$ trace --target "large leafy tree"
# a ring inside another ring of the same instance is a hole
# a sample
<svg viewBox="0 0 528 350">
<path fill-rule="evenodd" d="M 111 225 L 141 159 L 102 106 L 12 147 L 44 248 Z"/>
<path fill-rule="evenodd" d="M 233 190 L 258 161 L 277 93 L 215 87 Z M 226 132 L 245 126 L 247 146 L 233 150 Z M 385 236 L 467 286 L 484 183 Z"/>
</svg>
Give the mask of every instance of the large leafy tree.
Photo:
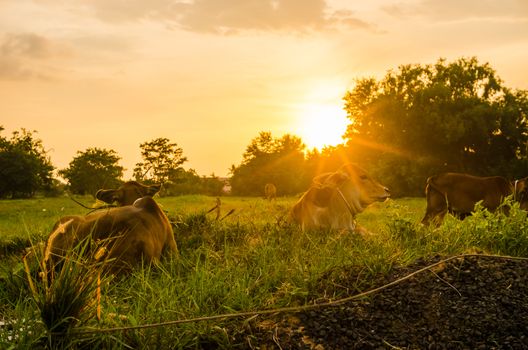
<svg viewBox="0 0 528 350">
<path fill-rule="evenodd" d="M 140 144 L 141 154 L 143 161 L 136 164 L 134 171 L 135 180 L 159 183 L 163 183 L 176 178 L 183 171 L 182 164 L 188 160 L 183 155 L 183 149 L 175 143 L 171 143 L 169 139 L 165 138 L 155 138 L 157 139 Z"/>
<path fill-rule="evenodd" d="M 231 180 L 232 190 L 234 194 L 246 195 L 262 195 L 264 187 L 266 183 L 272 183 L 276 185 L 279 194 L 291 194 L 299 192 L 305 188 L 307 183 L 306 178 L 304 152 L 305 146 L 300 138 L 287 134 L 279 138 L 274 138 L 270 132 L 261 132 L 258 137 L 254 138 L 247 147 L 243 157 L 242 163 L 238 166 L 232 166 L 231 171 L 232 175 Z"/>
<path fill-rule="evenodd" d="M 344 99 L 348 116 L 351 122 L 345 134 L 352 158 L 364 162 L 398 194 L 415 195 L 423 192 L 423 185 L 427 177 L 441 171 L 459 171 L 482 175 L 498 174 L 512 177 L 524 175 L 527 166 L 528 118 L 528 95 L 526 91 L 514 91 L 506 88 L 494 70 L 487 64 L 480 64 L 476 58 L 462 58 L 452 62 L 441 59 L 434 65 L 402 65 L 395 71 L 389 71 L 382 80 L 364 79 L 358 80 L 355 88 L 347 93 Z"/>
<path fill-rule="evenodd" d="M 114 150 L 110 150 L 97 148 L 88 148 L 86 151 L 77 151 L 77 156 L 70 162 L 68 167 L 59 171 L 59 175 L 68 180 L 70 189 L 73 193 L 80 194 L 90 194 L 94 195 L 98 189 L 105 188 L 110 188 L 119 186 L 123 173 L 124 168 L 118 164 L 120 158 Z"/>
<path fill-rule="evenodd" d="M 32 132 L 22 129 L 23 130 L 13 132 L 11 139 L 5 138 L 0 136 L 0 198 L 26 198 L 31 197 L 38 191 L 49 191 L 53 185 L 52 173 L 54 169 L 40 139 L 35 138 Z M 4 130 L 0 125 L 0 132 Z"/>
</svg>

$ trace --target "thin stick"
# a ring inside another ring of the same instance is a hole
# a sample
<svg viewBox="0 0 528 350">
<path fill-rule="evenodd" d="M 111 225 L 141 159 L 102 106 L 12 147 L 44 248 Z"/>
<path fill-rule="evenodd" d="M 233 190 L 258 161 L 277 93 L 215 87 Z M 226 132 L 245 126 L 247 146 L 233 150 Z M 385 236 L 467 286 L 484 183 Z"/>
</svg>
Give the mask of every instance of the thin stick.
<svg viewBox="0 0 528 350">
<path fill-rule="evenodd" d="M 78 201 L 69 194 L 71 193 L 66 192 L 66 195 L 73 201 L 77 204 L 86 209 L 92 210 L 95 208 L 89 207 Z"/>
<path fill-rule="evenodd" d="M 235 209 L 234 208 L 230 210 L 227 214 L 222 217 L 219 221 L 223 221 L 225 218 L 229 216 L 235 212 Z"/>
<path fill-rule="evenodd" d="M 93 208 L 94 207 L 89 207 L 78 201 L 69 194 L 71 193 L 66 193 L 68 197 L 69 198 L 76 203 L 82 207 L 86 209 L 90 210 L 90 213 L 96 210 L 105 209 L 116 207 L 117 207 L 117 205 L 109 204 L 99 207 Z"/>
</svg>

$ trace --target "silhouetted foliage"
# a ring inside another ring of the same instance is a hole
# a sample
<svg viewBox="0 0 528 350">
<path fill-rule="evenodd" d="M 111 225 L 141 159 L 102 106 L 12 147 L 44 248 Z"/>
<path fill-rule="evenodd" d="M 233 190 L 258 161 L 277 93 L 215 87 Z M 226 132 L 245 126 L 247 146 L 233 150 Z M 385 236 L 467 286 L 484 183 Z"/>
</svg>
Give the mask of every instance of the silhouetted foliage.
<svg viewBox="0 0 528 350">
<path fill-rule="evenodd" d="M 242 163 L 238 166 L 233 165 L 231 169 L 232 176 L 231 179 L 232 193 L 238 195 L 263 195 L 264 187 L 266 183 L 272 183 L 276 186 L 278 195 L 285 195 L 298 193 L 305 190 L 310 180 L 307 176 L 305 165 L 304 150 L 305 146 L 300 138 L 287 134 L 280 138 L 274 138 L 270 132 L 261 132 L 258 137 L 252 140 L 244 153 Z"/>
<path fill-rule="evenodd" d="M 51 191 L 53 186 L 52 173 L 54 169 L 45 151 L 41 140 L 34 137 L 33 133 L 24 129 L 12 133 L 12 137 L 9 139 L 0 136 L 0 198 L 28 198 L 34 196 L 37 191 Z M 0 132 L 4 130 L 0 125 Z"/>
<path fill-rule="evenodd" d="M 102 188 L 114 188 L 120 185 L 123 174 L 123 167 L 118 164 L 120 158 L 114 150 L 109 150 L 97 148 L 88 148 L 85 152 L 78 151 L 77 154 L 69 164 L 68 168 L 60 170 L 59 175 L 68 180 L 70 190 L 74 193 L 79 194 L 88 194 L 95 195 L 96 191 Z"/>
<path fill-rule="evenodd" d="M 134 176 L 136 180 L 142 182 L 163 183 L 169 181 L 171 177 L 177 177 L 178 172 L 183 171 L 182 164 L 187 161 L 187 157 L 183 157 L 183 149 L 179 147 L 176 143 L 171 143 L 169 139 L 165 138 L 158 138 L 151 141 L 140 144 L 142 162 L 136 164 L 134 171 Z"/>
<path fill-rule="evenodd" d="M 390 71 L 379 81 L 371 78 L 358 80 L 356 86 L 345 95 L 347 115 L 351 121 L 346 133 L 348 157 L 368 166 L 369 170 L 397 195 L 422 195 L 426 177 L 445 171 L 466 172 L 477 175 L 503 175 L 511 178 L 525 176 L 528 168 L 527 154 L 528 150 L 528 91 L 513 91 L 503 86 L 501 81 L 489 64 L 479 64 L 476 58 L 462 58 L 450 63 L 442 59 L 433 65 L 402 65 L 395 71 Z"/>
<path fill-rule="evenodd" d="M 199 176 L 193 168 L 186 171 L 182 170 L 171 175 L 170 181 L 164 184 L 164 189 L 162 195 L 170 196 L 174 195 L 195 194 L 200 194 L 214 196 L 218 196 L 222 195 L 222 189 L 225 183 L 213 174 L 210 176 Z"/>
<path fill-rule="evenodd" d="M 350 148 L 343 144 L 341 144 L 334 146 L 325 146 L 321 151 L 315 148 L 306 154 L 306 171 L 312 178 L 317 175 L 328 172 L 334 172 L 344 164 L 352 162 L 352 158 L 350 156 Z"/>
</svg>

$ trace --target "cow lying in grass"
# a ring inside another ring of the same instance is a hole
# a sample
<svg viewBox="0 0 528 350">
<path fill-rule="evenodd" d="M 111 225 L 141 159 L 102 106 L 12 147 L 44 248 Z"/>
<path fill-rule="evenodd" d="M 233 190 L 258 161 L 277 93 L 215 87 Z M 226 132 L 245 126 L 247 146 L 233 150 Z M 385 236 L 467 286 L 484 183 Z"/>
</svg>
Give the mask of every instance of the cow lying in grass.
<svg viewBox="0 0 528 350">
<path fill-rule="evenodd" d="M 172 228 L 166 215 L 151 196 L 154 192 L 152 187 L 142 185 L 136 182 L 129 182 L 115 190 L 98 191 L 98 198 L 119 203 L 127 203 L 132 200 L 130 196 L 120 196 L 127 193 L 135 193 L 137 197 L 132 204 L 108 209 L 99 210 L 84 216 L 67 216 L 60 219 L 55 225 L 46 243 L 43 260 L 44 266 L 49 270 L 53 268 L 63 259 L 67 252 L 84 240 L 88 238 L 99 247 L 97 254 L 99 259 L 104 258 L 108 263 L 108 270 L 115 272 L 129 271 L 133 266 L 142 262 L 149 263 L 159 261 L 163 251 L 178 252 Z"/>
<path fill-rule="evenodd" d="M 506 197 L 513 194 L 513 198 L 519 202 L 521 209 L 528 210 L 528 177 L 511 183 L 505 178 L 500 176 L 484 177 L 479 177 L 461 173 L 444 173 L 427 178 L 426 193 L 427 205 L 426 212 L 422 220 L 422 224 L 427 225 L 433 224 L 439 226 L 448 212 L 461 219 L 463 219 L 472 213 L 477 202 L 481 201 L 483 207 L 490 211 L 496 211 Z"/>
<path fill-rule="evenodd" d="M 293 220 L 301 225 L 302 229 L 322 228 L 343 229 L 360 233 L 364 233 L 365 229 L 358 227 L 355 218 L 356 214 L 360 213 L 369 205 L 376 201 L 383 201 L 390 196 L 389 190 L 374 180 L 361 168 L 353 164 L 347 164 L 335 172 L 323 174 L 314 178 L 310 187 L 293 207 L 291 214 Z"/>
</svg>

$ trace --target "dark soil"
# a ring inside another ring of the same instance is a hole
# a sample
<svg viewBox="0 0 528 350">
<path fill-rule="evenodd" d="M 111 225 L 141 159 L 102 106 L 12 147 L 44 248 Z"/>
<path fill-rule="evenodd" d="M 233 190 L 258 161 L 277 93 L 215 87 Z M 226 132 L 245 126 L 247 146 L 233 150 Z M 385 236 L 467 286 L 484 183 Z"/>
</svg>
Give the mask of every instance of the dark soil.
<svg viewBox="0 0 528 350">
<path fill-rule="evenodd" d="M 320 308 L 307 311 L 255 319 L 247 324 L 245 334 L 237 336 L 235 341 L 241 348 L 258 349 L 430 349 L 528 349 L 528 261 L 503 259 L 482 256 L 478 257 L 472 256 L 449 261 L 363 299 L 352 301 L 336 306 Z M 374 287 L 386 284 L 430 264 L 435 261 L 420 261 L 413 265 L 403 268 L 394 268 L 389 276 L 374 277 Z M 349 295 L 357 294 L 358 269 L 350 268 L 349 274 L 338 274 L 346 277 L 330 284 L 351 290 Z"/>
</svg>

